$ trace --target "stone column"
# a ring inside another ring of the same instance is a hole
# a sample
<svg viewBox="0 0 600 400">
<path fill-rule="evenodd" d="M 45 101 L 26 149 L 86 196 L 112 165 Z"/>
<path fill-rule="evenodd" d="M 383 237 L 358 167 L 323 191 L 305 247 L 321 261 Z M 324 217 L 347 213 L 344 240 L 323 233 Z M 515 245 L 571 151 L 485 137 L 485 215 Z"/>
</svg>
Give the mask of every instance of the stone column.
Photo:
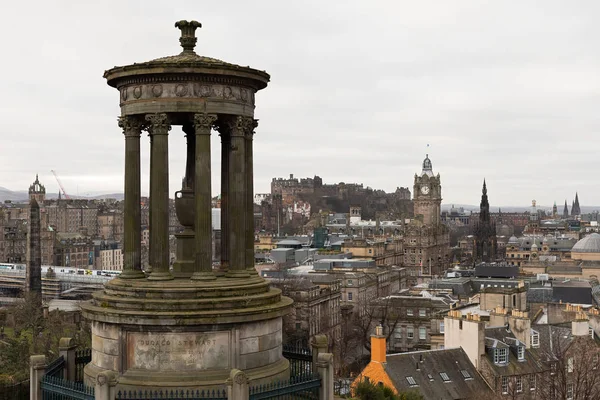
<svg viewBox="0 0 600 400">
<path fill-rule="evenodd" d="M 210 138 L 212 125 L 216 120 L 218 116 L 211 114 L 194 114 L 195 142 L 195 180 L 194 184 L 195 192 L 195 242 L 196 246 L 195 263 L 195 269 L 192 279 L 205 280 L 217 279 L 212 270 L 212 216 L 211 193 L 211 156 Z"/>
<path fill-rule="evenodd" d="M 245 137 L 245 163 L 246 185 L 246 259 L 246 268 L 251 275 L 258 275 L 254 263 L 254 200 L 253 177 L 253 140 L 254 130 L 258 125 L 258 120 L 254 119 L 247 119 Z"/>
<path fill-rule="evenodd" d="M 118 382 L 118 378 L 117 374 L 113 371 L 104 371 L 99 373 L 96 379 L 95 389 L 94 394 L 95 400 L 114 400 L 116 397 L 116 386 Z"/>
<path fill-rule="evenodd" d="M 30 358 L 30 399 L 35 400 L 42 400 L 41 385 L 42 378 L 45 374 L 46 366 L 46 355 L 31 355 Z"/>
<path fill-rule="evenodd" d="M 146 114 L 146 119 L 149 123 L 148 130 L 151 136 L 151 148 L 150 195 L 151 201 L 150 206 L 151 210 L 150 233 L 150 257 L 152 272 L 147 279 L 154 280 L 169 280 L 174 278 L 169 269 L 169 177 L 168 154 L 168 133 L 171 128 L 166 113 Z"/>
<path fill-rule="evenodd" d="M 221 224 L 220 228 L 221 234 L 221 264 L 217 275 L 224 275 L 229 267 L 229 189 L 229 152 L 231 144 L 230 132 L 227 125 L 221 122 L 219 125 L 219 130 L 221 138 L 221 145 L 222 149 L 221 160 Z"/>
<path fill-rule="evenodd" d="M 124 260 L 123 270 L 119 278 L 124 279 L 146 278 L 141 267 L 141 211 L 140 207 L 141 195 L 140 160 L 140 138 L 142 127 L 142 121 L 132 116 L 119 117 L 118 124 L 123 130 L 125 138 L 125 171 L 124 194 L 124 246 L 123 244 Z"/>
<path fill-rule="evenodd" d="M 317 368 L 317 372 L 321 379 L 321 385 L 319 391 L 319 400 L 334 400 L 334 369 L 333 362 L 334 358 L 333 354 L 329 353 L 323 353 L 319 354 L 316 366 Z"/>
<path fill-rule="evenodd" d="M 229 224 L 228 228 L 229 232 L 229 269 L 226 276 L 232 278 L 245 278 L 250 276 L 246 269 L 246 215 L 247 211 L 246 202 L 245 148 L 245 135 L 248 119 L 244 117 L 238 116 L 228 120 L 231 142 L 229 149 L 229 158 L 228 185 L 229 189 L 228 196 Z"/>
<path fill-rule="evenodd" d="M 59 356 L 63 356 L 65 361 L 64 379 L 71 381 L 76 381 L 76 352 L 77 344 L 73 338 L 64 337 L 59 340 Z"/>
<path fill-rule="evenodd" d="M 195 169 L 196 147 L 196 137 L 193 126 L 185 125 L 182 127 L 186 137 L 186 158 L 185 175 L 183 184 L 183 188 L 194 189 L 194 173 Z"/>
<path fill-rule="evenodd" d="M 238 369 L 232 369 L 230 372 L 230 377 L 226 380 L 227 390 L 227 396 L 228 400 L 249 400 L 249 380 L 246 374 L 242 371 Z"/>
</svg>

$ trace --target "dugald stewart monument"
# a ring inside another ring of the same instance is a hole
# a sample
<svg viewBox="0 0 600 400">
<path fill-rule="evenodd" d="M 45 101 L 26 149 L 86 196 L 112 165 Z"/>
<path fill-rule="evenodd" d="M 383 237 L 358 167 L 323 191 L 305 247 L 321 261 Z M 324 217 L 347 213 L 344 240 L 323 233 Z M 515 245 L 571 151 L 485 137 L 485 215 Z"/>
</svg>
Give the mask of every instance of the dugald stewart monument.
<svg viewBox="0 0 600 400">
<path fill-rule="evenodd" d="M 183 50 L 180 54 L 111 69 L 104 74 L 108 84 L 118 90 L 121 110 L 118 123 L 125 137 L 125 189 L 124 267 L 122 275 L 106 283 L 103 291 L 95 293 L 92 300 L 82 305 L 83 314 L 92 324 L 92 360 L 85 368 L 86 385 L 94 385 L 99 376 L 118 378 L 119 387 L 125 389 L 147 389 L 171 387 L 197 389 L 223 388 L 232 370 L 240 370 L 256 384 L 289 377 L 289 363 L 282 355 L 282 319 L 293 302 L 259 276 L 254 269 L 253 186 L 253 136 L 258 123 L 254 116 L 256 92 L 267 87 L 270 77 L 266 72 L 199 55 L 195 52 L 197 21 L 179 21 L 175 25 L 181 32 L 180 43 Z M 175 197 L 177 215 L 185 230 L 177 236 L 177 260 L 170 269 L 168 244 L 169 162 L 168 155 L 169 135 L 185 135 L 187 142 L 185 177 Z M 217 131 L 221 139 L 222 262 L 219 268 L 213 270 L 211 235 L 211 139 Z M 149 133 L 150 155 L 150 233 L 149 268 L 144 272 L 141 267 L 140 149 L 142 132 Z"/>
</svg>

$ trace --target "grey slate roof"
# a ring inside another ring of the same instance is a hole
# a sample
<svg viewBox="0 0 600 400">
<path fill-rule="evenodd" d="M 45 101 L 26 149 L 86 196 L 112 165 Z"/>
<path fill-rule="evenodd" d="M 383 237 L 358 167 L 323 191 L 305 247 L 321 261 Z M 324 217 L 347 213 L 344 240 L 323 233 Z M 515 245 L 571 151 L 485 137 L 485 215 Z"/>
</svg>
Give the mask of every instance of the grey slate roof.
<svg viewBox="0 0 600 400">
<path fill-rule="evenodd" d="M 491 391 L 470 361 L 462 348 L 452 349 L 434 350 L 388 355 L 384 368 L 398 391 L 405 391 L 417 389 L 425 399 L 474 399 Z M 418 386 L 410 385 L 406 377 L 412 377 Z M 441 373 L 445 373 L 450 380 L 446 381 L 442 379 Z M 471 378 L 465 378 L 461 370 L 466 371 L 466 375 Z"/>
</svg>

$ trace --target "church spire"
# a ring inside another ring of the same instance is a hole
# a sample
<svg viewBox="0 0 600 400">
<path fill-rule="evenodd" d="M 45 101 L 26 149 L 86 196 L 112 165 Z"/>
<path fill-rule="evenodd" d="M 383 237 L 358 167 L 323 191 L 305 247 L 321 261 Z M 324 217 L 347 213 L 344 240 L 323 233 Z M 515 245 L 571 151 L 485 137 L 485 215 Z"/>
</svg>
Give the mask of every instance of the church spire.
<svg viewBox="0 0 600 400">
<path fill-rule="evenodd" d="M 567 204 L 567 200 L 565 199 L 563 214 L 563 218 L 568 218 L 569 214 L 568 206 Z"/>
<path fill-rule="evenodd" d="M 497 248 L 496 231 L 496 224 L 491 220 L 490 213 L 490 207 L 487 192 L 487 185 L 484 178 L 482 189 L 482 193 L 480 207 L 479 220 L 475 226 L 474 232 L 475 240 L 475 245 L 473 257 L 473 262 L 475 263 L 479 261 L 488 262 L 495 260 Z"/>
<path fill-rule="evenodd" d="M 485 179 L 484 177 L 482 192 L 480 207 L 480 221 L 484 223 L 488 222 L 490 221 L 489 206 L 486 183 Z"/>
<path fill-rule="evenodd" d="M 578 197 L 578 193 L 576 191 L 575 201 L 574 199 L 573 206 L 571 212 L 573 216 L 576 216 L 581 214 L 580 206 Z"/>
</svg>

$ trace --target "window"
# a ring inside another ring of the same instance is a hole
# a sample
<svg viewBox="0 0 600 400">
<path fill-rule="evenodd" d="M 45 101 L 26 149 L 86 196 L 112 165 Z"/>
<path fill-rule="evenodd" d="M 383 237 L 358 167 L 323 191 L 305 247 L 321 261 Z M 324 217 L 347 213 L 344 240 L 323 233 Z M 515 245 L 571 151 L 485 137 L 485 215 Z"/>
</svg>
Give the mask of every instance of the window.
<svg viewBox="0 0 600 400">
<path fill-rule="evenodd" d="M 413 316 L 413 310 L 411 309 L 407 309 L 406 312 L 407 316 Z"/>
<path fill-rule="evenodd" d="M 353 296 L 352 292 L 349 292 L 348 295 L 348 301 L 352 301 L 353 297 L 352 294 Z"/>
<path fill-rule="evenodd" d="M 397 326 L 394 330 L 394 335 L 396 339 L 401 339 L 402 337 L 402 328 L 401 326 Z"/>
<path fill-rule="evenodd" d="M 467 380 L 471 380 L 473 379 L 470 373 L 466 370 L 461 370 L 461 373 L 464 379 Z"/>
<path fill-rule="evenodd" d="M 425 317 L 426 315 L 426 310 L 424 309 L 419 309 L 419 316 L 421 317 Z"/>
<path fill-rule="evenodd" d="M 350 286 L 354 285 L 353 284 L 353 282 L 351 279 L 347 281 L 347 285 Z"/>
<path fill-rule="evenodd" d="M 566 399 L 568 400 L 572 400 L 573 398 L 574 392 L 574 388 L 572 383 L 568 383 L 566 387 Z"/>
<path fill-rule="evenodd" d="M 406 376 L 406 379 L 408 383 L 411 387 L 416 386 L 418 386 L 415 380 L 412 376 L 408 376 L 407 378 Z"/>
<path fill-rule="evenodd" d="M 426 328 L 424 327 L 419 327 L 419 339 L 421 340 L 425 340 L 427 335 Z"/>
<path fill-rule="evenodd" d="M 430 374 L 428 374 L 428 378 L 430 382 L 431 380 L 431 383 L 434 379 L 432 375 Z"/>
<path fill-rule="evenodd" d="M 520 376 L 516 376 L 515 384 L 517 393 L 518 392 L 522 392 L 523 388 L 522 377 Z"/>
<path fill-rule="evenodd" d="M 407 338 L 409 339 L 413 339 L 414 335 L 413 327 L 412 326 L 408 326 L 410 327 L 407 327 Z"/>
<path fill-rule="evenodd" d="M 504 376 L 502 376 L 501 381 L 501 388 L 502 394 L 507 394 L 508 392 L 508 377 Z"/>
<path fill-rule="evenodd" d="M 444 322 L 440 322 L 439 332 L 442 333 L 444 333 Z"/>
<path fill-rule="evenodd" d="M 520 360 L 524 360 L 525 351 L 525 347 L 523 346 L 519 346 L 517 351 L 518 353 L 518 359 Z"/>
<path fill-rule="evenodd" d="M 539 346 L 539 333 L 536 331 L 532 329 L 530 338 L 531 340 L 531 347 L 538 348 Z"/>
<path fill-rule="evenodd" d="M 446 382 L 450 382 L 450 379 L 446 372 L 441 372 L 439 373 L 442 380 L 442 381 L 446 383 Z"/>
<path fill-rule="evenodd" d="M 590 325 L 589 329 L 589 333 L 592 339 L 594 339 L 594 331 L 592 327 Z"/>
<path fill-rule="evenodd" d="M 529 378 L 529 385 L 530 391 L 534 391 L 536 388 L 536 375 L 532 374 Z"/>
<path fill-rule="evenodd" d="M 574 370 L 574 361 L 573 357 L 569 357 L 567 361 L 567 371 L 568 373 L 572 373 Z"/>
<path fill-rule="evenodd" d="M 503 364 L 508 362 L 508 352 L 506 348 L 496 348 L 494 354 L 494 363 L 499 364 Z"/>
</svg>

